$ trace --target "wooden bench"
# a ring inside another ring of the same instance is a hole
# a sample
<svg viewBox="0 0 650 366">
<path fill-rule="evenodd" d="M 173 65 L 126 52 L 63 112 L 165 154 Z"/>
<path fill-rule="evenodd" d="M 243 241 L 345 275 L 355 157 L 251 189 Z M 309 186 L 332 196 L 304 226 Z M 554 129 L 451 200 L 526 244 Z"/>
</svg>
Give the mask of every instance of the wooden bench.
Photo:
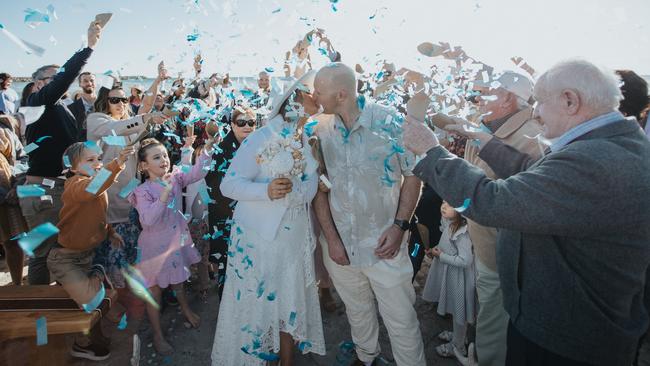
<svg viewBox="0 0 650 366">
<path fill-rule="evenodd" d="M 112 302 L 116 300 L 118 294 L 113 290 L 106 290 L 106 296 L 97 309 L 89 313 L 80 310 L 78 306 L 61 286 L 8 286 L 0 287 L 0 365 L 44 365 L 51 366 L 68 364 L 68 358 L 69 350 L 65 340 L 66 334 L 83 333 L 88 333 L 92 328 L 110 308 Z M 43 316 L 46 318 L 48 339 L 48 344 L 41 346 L 36 345 L 36 320 Z M 28 349 L 24 347 L 15 347 L 17 343 L 21 345 L 26 345 Z M 21 351 L 15 353 L 16 348 Z"/>
</svg>

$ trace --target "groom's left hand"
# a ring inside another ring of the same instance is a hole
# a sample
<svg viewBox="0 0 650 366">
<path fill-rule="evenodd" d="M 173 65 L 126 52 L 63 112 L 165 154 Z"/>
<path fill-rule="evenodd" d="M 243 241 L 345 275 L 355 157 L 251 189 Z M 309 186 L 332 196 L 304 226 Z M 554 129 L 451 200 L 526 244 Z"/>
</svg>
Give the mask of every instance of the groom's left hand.
<svg viewBox="0 0 650 366">
<path fill-rule="evenodd" d="M 378 245 L 375 251 L 376 256 L 382 259 L 391 259 L 397 256 L 401 247 L 404 235 L 404 231 L 395 225 L 392 225 L 384 231 L 380 237 L 378 241 Z"/>
</svg>

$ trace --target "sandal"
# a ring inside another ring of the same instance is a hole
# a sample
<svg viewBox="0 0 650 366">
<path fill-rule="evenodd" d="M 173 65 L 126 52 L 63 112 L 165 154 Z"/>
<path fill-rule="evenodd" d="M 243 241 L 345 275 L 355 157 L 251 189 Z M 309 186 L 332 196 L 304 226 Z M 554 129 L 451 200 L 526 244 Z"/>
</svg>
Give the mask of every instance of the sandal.
<svg viewBox="0 0 650 366">
<path fill-rule="evenodd" d="M 437 338 L 443 341 L 447 342 L 451 342 L 453 338 L 453 333 L 454 332 L 446 330 L 448 331 L 443 331 L 437 335 Z"/>
<path fill-rule="evenodd" d="M 454 353 L 454 347 L 452 343 L 450 342 L 451 343 L 447 343 L 437 346 L 435 349 L 436 353 L 441 357 L 450 358 L 455 356 Z"/>
</svg>

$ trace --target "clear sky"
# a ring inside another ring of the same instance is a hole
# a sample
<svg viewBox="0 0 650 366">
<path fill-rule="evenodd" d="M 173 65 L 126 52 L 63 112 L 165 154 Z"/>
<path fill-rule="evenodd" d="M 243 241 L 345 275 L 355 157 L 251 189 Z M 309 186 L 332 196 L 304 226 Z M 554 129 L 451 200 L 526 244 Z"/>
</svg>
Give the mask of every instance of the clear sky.
<svg viewBox="0 0 650 366">
<path fill-rule="evenodd" d="M 421 67 L 431 61 L 417 53 L 416 46 L 423 41 L 448 41 L 454 45 L 462 45 L 469 55 L 498 68 L 510 68 L 510 56 L 522 56 L 540 72 L 559 60 L 577 56 L 613 68 L 629 68 L 641 74 L 650 74 L 650 0 L 337 0 L 334 12 L 330 0 L 285 1 L 281 0 L 66 0 L 0 0 L 0 23 L 17 36 L 47 49 L 43 58 L 26 54 L 4 36 L 0 35 L 0 70 L 19 76 L 30 75 L 38 66 L 50 63 L 63 64 L 80 46 L 88 25 L 96 13 L 113 11 L 114 17 L 108 25 L 86 69 L 97 73 L 120 70 L 123 75 L 154 75 L 157 63 L 162 59 L 174 73 L 191 70 L 193 54 L 199 50 L 204 55 L 206 72 L 229 72 L 233 75 L 251 75 L 266 67 L 273 67 L 279 76 L 285 52 L 310 29 L 309 23 L 325 29 L 346 63 L 372 65 L 379 59 L 387 58 L 398 66 Z M 23 21 L 26 7 L 45 11 L 48 4 L 53 5 L 59 18 L 31 29 Z M 200 37 L 194 42 L 187 42 L 186 37 L 197 29 Z M 317 65 L 325 62 L 316 50 L 312 55 Z"/>
</svg>

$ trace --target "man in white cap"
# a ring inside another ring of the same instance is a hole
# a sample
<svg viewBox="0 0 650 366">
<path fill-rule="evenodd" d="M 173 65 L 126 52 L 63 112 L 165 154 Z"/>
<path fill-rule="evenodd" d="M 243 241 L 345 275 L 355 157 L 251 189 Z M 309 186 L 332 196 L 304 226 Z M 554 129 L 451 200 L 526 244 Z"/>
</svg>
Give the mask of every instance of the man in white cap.
<svg viewBox="0 0 650 366">
<path fill-rule="evenodd" d="M 326 171 L 331 184 L 330 193 L 318 192 L 314 200 L 314 206 L 322 231 L 323 260 L 337 291 L 345 305 L 358 358 L 350 364 L 355 366 L 376 365 L 380 349 L 378 340 L 379 328 L 375 298 L 389 335 L 394 358 L 397 366 L 422 366 L 426 364 L 418 319 L 414 307 L 415 293 L 411 280 L 413 272 L 406 243 L 406 232 L 419 197 L 421 184 L 411 171 L 416 158 L 401 147 L 401 127 L 394 111 L 357 96 L 355 75 L 352 69 L 342 63 L 334 63 L 322 68 L 316 76 L 314 83 L 314 97 L 325 113 L 319 116 L 314 131 L 319 140 Z"/>
<path fill-rule="evenodd" d="M 465 151 L 465 160 L 482 169 L 489 178 L 495 179 L 508 177 L 499 177 L 481 158 L 481 149 L 490 138 L 496 139 L 536 159 L 541 155 L 542 151 L 536 138 L 542 131 L 541 125 L 532 117 L 532 108 L 529 104 L 533 91 L 533 83 L 528 77 L 511 71 L 507 71 L 490 83 L 476 83 L 482 94 L 477 98 L 479 107 L 481 130 L 490 134 L 478 133 L 489 138 L 474 139 L 472 133 L 464 133 L 469 136 Z M 477 278 L 476 285 L 479 303 L 476 332 L 476 353 L 482 366 L 501 366 L 505 363 L 508 316 L 504 309 L 500 283 L 497 269 L 496 256 L 497 229 L 480 225 L 472 220 L 468 220 L 468 227 L 476 256 Z M 463 132 L 463 128 L 450 128 L 458 132 Z"/>
</svg>

